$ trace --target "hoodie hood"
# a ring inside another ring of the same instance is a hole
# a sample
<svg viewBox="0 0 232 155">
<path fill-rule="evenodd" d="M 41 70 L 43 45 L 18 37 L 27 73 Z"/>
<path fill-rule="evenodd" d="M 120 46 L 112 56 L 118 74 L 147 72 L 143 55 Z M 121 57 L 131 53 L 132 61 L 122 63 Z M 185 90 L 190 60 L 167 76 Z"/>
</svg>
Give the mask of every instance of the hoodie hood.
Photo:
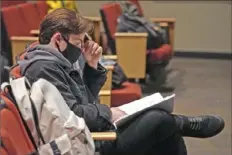
<svg viewBox="0 0 232 155">
<path fill-rule="evenodd" d="M 40 60 L 44 60 L 53 61 L 62 66 L 65 68 L 69 68 L 70 69 L 72 68 L 72 64 L 57 50 L 53 48 L 52 48 L 48 45 L 37 45 L 33 47 L 29 47 L 26 49 L 26 53 L 24 59 L 19 61 L 18 63 L 20 67 L 21 71 L 21 73 L 23 76 L 26 70 L 30 65 L 36 61 Z"/>
</svg>

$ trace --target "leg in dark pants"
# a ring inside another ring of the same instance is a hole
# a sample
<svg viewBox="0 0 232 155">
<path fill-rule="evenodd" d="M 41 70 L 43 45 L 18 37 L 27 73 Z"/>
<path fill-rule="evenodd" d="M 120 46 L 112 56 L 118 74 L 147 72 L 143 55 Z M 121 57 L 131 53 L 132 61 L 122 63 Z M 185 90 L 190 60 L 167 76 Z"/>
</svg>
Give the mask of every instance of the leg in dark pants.
<svg viewBox="0 0 232 155">
<path fill-rule="evenodd" d="M 147 155 L 178 155 L 187 155 L 187 151 L 183 137 L 179 134 L 173 134 L 175 135 L 171 136 L 164 141 L 159 143 L 156 145 L 145 154 Z"/>
<path fill-rule="evenodd" d="M 185 155 L 177 153 L 181 151 L 179 149 L 185 148 L 184 142 L 180 143 L 181 147 L 176 146 L 176 142 L 181 140 L 182 136 L 176 136 L 176 132 L 177 134 L 179 129 L 176 125 L 175 120 L 173 116 L 165 112 L 156 110 L 152 110 L 145 113 L 138 117 L 134 120 L 118 129 L 118 137 L 117 141 L 113 143 L 109 142 L 105 142 L 102 147 L 102 154 L 111 155 L 117 154 L 124 155 L 144 155 L 148 153 L 152 154 L 163 155 L 169 154 L 176 155 Z M 169 153 L 168 148 L 172 148 Z"/>
</svg>

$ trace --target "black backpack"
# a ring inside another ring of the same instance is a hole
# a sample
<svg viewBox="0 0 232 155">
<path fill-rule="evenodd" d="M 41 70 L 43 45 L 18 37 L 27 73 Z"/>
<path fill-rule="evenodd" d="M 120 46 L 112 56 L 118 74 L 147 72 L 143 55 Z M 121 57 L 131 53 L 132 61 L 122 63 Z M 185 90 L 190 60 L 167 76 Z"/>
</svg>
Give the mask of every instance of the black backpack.
<svg viewBox="0 0 232 155">
<path fill-rule="evenodd" d="M 123 8 L 123 14 L 118 18 L 117 25 L 117 32 L 145 32 L 148 34 L 147 41 L 147 49 L 156 49 L 166 43 L 166 32 L 158 25 L 149 21 L 144 17 L 139 15 L 139 11 L 136 5 L 135 5 L 131 3 L 124 3 Z M 157 29 L 153 28 L 156 27 Z"/>
<path fill-rule="evenodd" d="M 128 81 L 128 79 L 122 68 L 116 61 L 104 59 L 102 58 L 100 61 L 100 63 L 104 66 L 109 65 L 113 65 L 114 67 L 112 74 L 112 89 L 117 89 L 122 88 L 122 84 L 127 81 Z"/>
<path fill-rule="evenodd" d="M 121 66 L 116 62 L 114 66 L 114 69 L 112 73 L 112 89 L 117 89 L 122 88 L 122 84 L 127 81 L 128 81 L 128 79 Z"/>
</svg>

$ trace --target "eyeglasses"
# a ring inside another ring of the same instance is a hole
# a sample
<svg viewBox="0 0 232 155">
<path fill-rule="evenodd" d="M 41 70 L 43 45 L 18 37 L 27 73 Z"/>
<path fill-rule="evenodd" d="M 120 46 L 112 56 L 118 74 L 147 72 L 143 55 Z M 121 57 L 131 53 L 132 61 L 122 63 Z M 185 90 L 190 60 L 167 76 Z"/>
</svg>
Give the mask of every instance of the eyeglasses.
<svg viewBox="0 0 232 155">
<path fill-rule="evenodd" d="M 72 45 L 82 49 L 83 47 L 84 49 L 84 42 L 80 39 L 78 39 L 80 42 L 76 44 L 74 44 L 70 43 L 66 37 L 64 36 L 62 36 L 62 37 L 66 43 L 72 44 Z"/>
</svg>

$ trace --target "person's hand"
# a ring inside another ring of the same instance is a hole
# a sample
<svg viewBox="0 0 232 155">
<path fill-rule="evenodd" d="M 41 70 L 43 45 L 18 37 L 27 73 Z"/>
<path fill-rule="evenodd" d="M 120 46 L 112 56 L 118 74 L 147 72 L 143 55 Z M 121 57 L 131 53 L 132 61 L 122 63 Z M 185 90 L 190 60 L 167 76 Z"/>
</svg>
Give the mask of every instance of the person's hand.
<svg viewBox="0 0 232 155">
<path fill-rule="evenodd" d="M 125 115 L 126 115 L 126 113 L 118 108 L 114 107 L 112 109 L 111 107 L 112 117 L 112 122 L 116 121 L 116 120 Z"/>
<path fill-rule="evenodd" d="M 93 67 L 93 68 L 97 69 L 97 66 L 100 59 L 102 55 L 102 47 L 100 46 L 96 43 L 92 41 L 86 41 L 85 45 L 85 49 L 83 53 L 83 55 L 85 58 L 89 66 Z"/>
</svg>

